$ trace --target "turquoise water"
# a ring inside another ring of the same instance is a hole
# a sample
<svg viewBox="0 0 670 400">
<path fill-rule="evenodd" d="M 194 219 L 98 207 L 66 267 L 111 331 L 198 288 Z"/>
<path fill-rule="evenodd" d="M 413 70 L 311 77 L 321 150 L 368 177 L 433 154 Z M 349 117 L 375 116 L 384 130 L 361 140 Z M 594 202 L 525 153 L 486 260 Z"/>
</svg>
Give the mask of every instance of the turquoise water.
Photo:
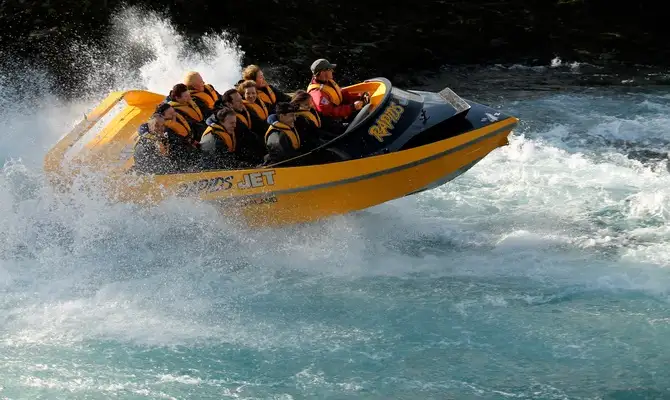
<svg viewBox="0 0 670 400">
<path fill-rule="evenodd" d="M 507 147 L 497 150 L 463 176 L 438 189 L 345 216 L 298 227 L 250 231 L 229 222 L 201 203 L 174 200 L 150 210 L 106 203 L 80 193 L 67 198 L 55 196 L 44 183 L 39 164 L 45 152 L 79 117 L 87 104 L 56 104 L 53 99 L 21 99 L 0 108 L 8 123 L 0 137 L 0 154 L 7 159 L 0 181 L 0 399 L 70 398 L 83 399 L 300 399 L 304 398 L 437 399 L 631 399 L 670 398 L 670 314 L 668 307 L 670 248 L 668 227 L 670 184 L 667 162 L 670 97 L 660 89 L 600 88 L 527 95 L 515 90 L 504 91 L 488 100 L 523 119 Z M 172 44 L 159 41 L 170 28 L 159 19 L 145 32 L 166 50 L 129 81 L 117 74 L 119 87 L 141 84 L 157 91 L 191 65 L 208 72 L 217 88 L 236 82 L 236 72 L 216 74 L 216 65 L 237 63 L 225 41 L 216 42 L 220 51 L 214 61 L 178 57 Z"/>
</svg>

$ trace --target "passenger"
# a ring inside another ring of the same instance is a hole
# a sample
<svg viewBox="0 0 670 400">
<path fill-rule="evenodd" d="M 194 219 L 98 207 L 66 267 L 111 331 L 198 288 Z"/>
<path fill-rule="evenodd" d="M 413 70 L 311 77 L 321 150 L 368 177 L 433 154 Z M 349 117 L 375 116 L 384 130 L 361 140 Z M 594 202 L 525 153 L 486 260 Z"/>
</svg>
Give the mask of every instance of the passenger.
<svg viewBox="0 0 670 400">
<path fill-rule="evenodd" d="M 175 85 L 168 96 L 169 100 L 168 104 L 173 107 L 178 113 L 184 117 L 190 126 L 195 140 L 199 141 L 202 134 L 206 128 L 205 118 L 202 112 L 195 102 L 192 100 L 191 95 L 186 85 L 181 83 Z"/>
<path fill-rule="evenodd" d="M 167 103 L 162 103 L 154 111 L 163 117 L 165 126 L 164 130 L 173 159 L 179 162 L 180 170 L 186 171 L 190 171 L 197 167 L 199 156 L 199 143 L 194 140 L 190 126 L 182 115 L 176 112 L 174 108 Z"/>
<path fill-rule="evenodd" d="M 235 130 L 238 140 L 238 149 L 237 154 L 239 159 L 254 165 L 257 165 L 263 162 L 263 158 L 266 153 L 265 143 L 263 137 L 265 131 L 259 131 L 261 128 L 267 130 L 268 123 L 260 119 L 252 113 L 244 106 L 242 98 L 239 92 L 235 89 L 229 89 L 223 94 L 222 99 L 225 106 L 234 110 L 238 121 Z"/>
<path fill-rule="evenodd" d="M 312 147 L 317 147 L 326 141 L 332 139 L 337 136 L 323 129 L 320 116 L 314 105 L 313 99 L 306 91 L 298 90 L 290 103 L 297 107 L 295 126 L 297 130 L 306 141 L 309 141 Z"/>
<path fill-rule="evenodd" d="M 205 119 L 213 113 L 218 108 L 222 108 L 221 100 L 221 96 L 210 83 L 206 85 L 202 77 L 198 72 L 192 71 L 186 73 L 183 82 L 188 88 L 193 100 L 202 112 Z"/>
<path fill-rule="evenodd" d="M 246 168 L 247 166 L 236 157 L 238 146 L 237 134 L 235 132 L 237 120 L 236 112 L 232 108 L 225 107 L 220 109 L 208 119 L 209 126 L 203 134 L 200 144 L 204 154 L 204 167 L 208 169 L 227 169 Z"/>
<path fill-rule="evenodd" d="M 161 114 L 156 113 L 151 116 L 147 123 L 140 125 L 139 132 L 139 136 L 134 146 L 134 170 L 143 174 L 167 174 L 176 172 L 177 169 L 170 151 L 168 141 L 164 131 L 164 119 Z"/>
<path fill-rule="evenodd" d="M 311 81 L 308 86 L 307 91 L 312 97 L 317 110 L 321 115 L 322 118 L 328 122 L 328 129 L 332 128 L 341 132 L 343 127 L 341 124 L 346 120 L 356 111 L 360 110 L 364 106 L 363 95 L 355 95 L 342 92 L 339 86 L 333 79 L 333 69 L 337 66 L 324 59 L 318 59 L 312 63 L 311 68 L 313 76 Z"/>
<path fill-rule="evenodd" d="M 238 120 L 237 129 L 245 128 L 247 129 L 251 129 L 253 125 L 252 116 L 249 112 L 246 107 L 244 107 L 242 98 L 238 92 L 236 88 L 231 88 L 226 91 L 222 96 L 222 100 L 224 107 L 230 108 L 234 110 L 236 114 Z"/>
<path fill-rule="evenodd" d="M 256 82 L 256 88 L 258 92 L 258 96 L 272 114 L 275 107 L 278 102 L 290 102 L 290 96 L 281 91 L 274 86 L 269 84 L 265 81 L 263 73 L 259 66 L 252 64 L 247 66 L 242 72 L 242 76 L 243 80 L 250 80 Z"/>
<path fill-rule="evenodd" d="M 165 120 L 166 131 L 174 136 L 176 140 L 182 141 L 186 144 L 190 145 L 194 147 L 198 147 L 198 142 L 194 140 L 191 128 L 187 121 L 181 114 L 177 113 L 174 107 L 167 103 L 162 103 L 156 108 L 155 112 L 161 114 Z"/>
<path fill-rule="evenodd" d="M 243 104 L 251 113 L 258 122 L 258 125 L 263 129 L 259 131 L 264 134 L 269 126 L 267 119 L 270 113 L 264 102 L 258 97 L 258 93 L 255 82 L 250 80 L 241 82 L 238 86 L 238 90 L 244 99 Z"/>
<path fill-rule="evenodd" d="M 283 102 L 279 102 L 276 107 L 277 113 L 269 116 L 268 121 L 272 123 L 265 135 L 266 145 L 268 152 L 265 158 L 265 164 L 271 164 L 295 157 L 312 149 L 303 145 L 303 141 L 300 134 L 295 127 L 295 113 L 299 110 L 294 104 Z"/>
</svg>

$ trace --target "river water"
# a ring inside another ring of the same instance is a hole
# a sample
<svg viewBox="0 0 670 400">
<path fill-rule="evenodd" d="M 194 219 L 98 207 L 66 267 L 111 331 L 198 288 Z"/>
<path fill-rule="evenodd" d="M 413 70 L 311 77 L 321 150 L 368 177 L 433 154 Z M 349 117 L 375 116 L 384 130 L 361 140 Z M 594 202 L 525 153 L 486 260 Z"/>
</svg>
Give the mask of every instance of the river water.
<svg viewBox="0 0 670 400">
<path fill-rule="evenodd" d="M 557 58 L 543 67 L 501 66 L 448 68 L 426 81 L 425 88 L 439 89 L 448 85 L 462 94 L 511 113 L 522 120 L 505 148 L 498 149 L 464 175 L 443 187 L 356 213 L 298 227 L 251 231 L 227 222 L 212 209 L 188 200 L 172 200 L 152 209 L 140 209 L 79 194 L 66 198 L 54 195 L 40 172 L 43 155 L 104 93 L 73 103 L 52 96 L 49 76 L 33 69 L 18 75 L 2 72 L 0 157 L 5 160 L 0 183 L 0 399 L 222 399 L 368 398 L 373 399 L 641 399 L 670 397 L 670 314 L 668 306 L 670 283 L 670 175 L 668 171 L 670 96 L 658 73 L 636 72 L 623 77 L 591 66 L 562 64 Z M 131 15 L 122 27 L 128 44 L 143 43 L 156 54 L 129 74 L 117 64 L 101 64 L 82 85 L 110 88 L 143 87 L 164 93 L 188 69 L 197 69 L 221 91 L 238 81 L 240 53 L 221 36 L 208 39 L 215 54 L 208 58 L 186 52 L 181 38 L 159 17 L 140 23 Z M 89 49 L 82 49 L 82 57 L 96 57 Z M 39 89 L 33 97 L 24 88 Z"/>
</svg>

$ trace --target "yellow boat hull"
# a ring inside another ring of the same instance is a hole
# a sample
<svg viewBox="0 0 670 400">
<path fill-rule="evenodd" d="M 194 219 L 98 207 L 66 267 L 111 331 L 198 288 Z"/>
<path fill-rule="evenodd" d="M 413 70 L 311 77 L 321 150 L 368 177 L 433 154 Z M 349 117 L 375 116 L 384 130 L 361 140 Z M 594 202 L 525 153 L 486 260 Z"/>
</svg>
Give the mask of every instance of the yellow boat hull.
<svg viewBox="0 0 670 400">
<path fill-rule="evenodd" d="M 163 96 L 143 91 L 132 91 L 112 94 L 87 116 L 86 120 L 65 137 L 50 151 L 45 160 L 45 169 L 55 184 L 68 188 L 75 177 L 85 172 L 104 172 L 104 178 L 97 190 L 103 190 L 110 200 L 143 204 L 156 204 L 171 196 L 194 197 L 215 205 L 232 218 L 240 218 L 250 226 L 284 225 L 312 221 L 326 217 L 360 210 L 411 194 L 450 180 L 459 175 L 497 148 L 506 145 L 508 136 L 519 120 L 511 117 L 463 134 L 429 144 L 400 151 L 353 160 L 310 166 L 266 168 L 243 170 L 211 170 L 195 173 L 150 176 L 127 173 L 133 163 L 131 149 L 136 137 L 137 127 L 147 119 L 156 105 L 163 100 Z M 124 99 L 127 104 L 94 138 L 84 144 L 83 149 L 66 161 L 66 154 L 107 112 L 118 104 Z"/>
</svg>

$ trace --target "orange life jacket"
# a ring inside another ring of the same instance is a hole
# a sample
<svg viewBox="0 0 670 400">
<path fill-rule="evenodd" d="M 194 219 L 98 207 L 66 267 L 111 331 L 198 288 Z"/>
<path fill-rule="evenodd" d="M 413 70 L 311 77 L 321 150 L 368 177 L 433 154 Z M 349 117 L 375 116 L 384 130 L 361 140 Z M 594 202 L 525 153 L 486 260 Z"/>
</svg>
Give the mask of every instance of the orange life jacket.
<svg viewBox="0 0 670 400">
<path fill-rule="evenodd" d="M 243 124 L 249 129 L 251 130 L 252 126 L 251 118 L 249 112 L 249 111 L 245 106 L 243 112 L 239 112 L 235 110 L 237 120 Z"/>
<path fill-rule="evenodd" d="M 262 101 L 258 101 L 258 99 L 255 103 L 251 103 L 246 100 L 243 100 L 243 104 L 249 109 L 253 111 L 261 120 L 265 120 L 267 119 L 269 115 L 268 110 L 264 102 Z"/>
<path fill-rule="evenodd" d="M 219 96 L 211 84 L 206 84 L 203 91 L 198 91 L 194 89 L 189 89 L 191 96 L 196 98 L 202 101 L 208 108 L 213 111 L 215 103 L 219 100 Z"/>
<path fill-rule="evenodd" d="M 197 122 L 202 122 L 204 117 L 201 111 L 194 101 L 190 100 L 187 105 L 174 101 L 170 101 L 169 104 L 179 113 L 192 119 Z"/>
<path fill-rule="evenodd" d="M 205 135 L 212 134 L 217 136 L 222 139 L 228 148 L 228 152 L 235 152 L 237 143 L 235 133 L 232 134 L 226 131 L 226 129 L 219 124 L 215 123 L 206 128 L 202 136 L 205 137 Z"/>
<path fill-rule="evenodd" d="M 165 126 L 181 137 L 188 138 L 192 137 L 191 127 L 185 118 L 181 114 L 177 113 L 174 120 L 165 120 Z"/>
<path fill-rule="evenodd" d="M 268 106 L 273 106 L 275 105 L 277 100 L 275 95 L 272 89 L 268 84 L 266 87 L 262 88 L 257 87 L 257 95 L 263 103 L 264 103 Z"/>
<path fill-rule="evenodd" d="M 313 109 L 308 110 L 295 112 L 296 116 L 300 116 L 305 118 L 312 122 L 317 128 L 321 128 L 321 119 L 317 111 Z"/>
<path fill-rule="evenodd" d="M 307 93 L 317 89 L 321 90 L 329 99 L 335 106 L 339 106 L 343 100 L 341 89 L 337 83 L 333 80 L 329 80 L 328 82 L 324 83 L 316 82 L 310 83 L 307 89 Z"/>
<path fill-rule="evenodd" d="M 297 151 L 301 145 L 300 137 L 295 128 L 290 127 L 282 122 L 276 121 L 271 125 L 266 132 L 265 137 L 266 142 L 269 135 L 274 131 L 279 131 L 285 134 L 289 139 L 293 148 Z"/>
</svg>

